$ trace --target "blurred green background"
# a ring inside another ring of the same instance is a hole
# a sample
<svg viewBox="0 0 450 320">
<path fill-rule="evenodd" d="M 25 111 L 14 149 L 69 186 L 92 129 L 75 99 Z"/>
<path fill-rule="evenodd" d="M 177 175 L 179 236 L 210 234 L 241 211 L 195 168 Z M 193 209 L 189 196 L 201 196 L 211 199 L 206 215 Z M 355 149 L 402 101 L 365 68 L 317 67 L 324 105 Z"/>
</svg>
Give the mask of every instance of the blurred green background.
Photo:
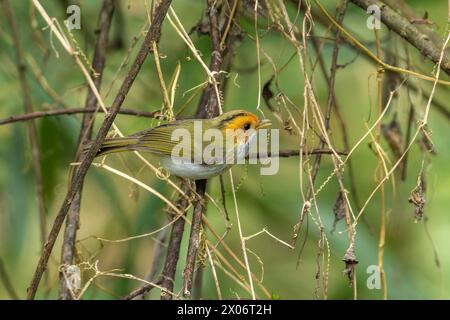
<svg viewBox="0 0 450 320">
<path fill-rule="evenodd" d="M 448 120 L 432 108 L 428 123 L 438 155 L 432 157 L 426 173 L 427 187 L 425 213 L 429 223 L 414 223 L 414 207 L 407 202 L 425 158 L 415 142 L 409 155 L 407 180 L 403 182 L 395 174 L 395 191 L 390 181 L 386 185 L 386 242 L 384 262 L 389 299 L 450 299 L 450 253 L 447 247 L 450 237 L 449 193 L 450 179 L 450 145 Z M 31 154 L 25 123 L 0 125 L 0 257 L 19 297 L 24 298 L 40 253 L 39 225 Z M 85 182 L 78 239 L 94 236 L 110 239 L 119 239 L 156 230 L 166 222 L 162 201 L 127 181 L 103 170 L 91 167 Z M 258 166 L 242 166 L 232 169 L 239 188 L 236 193 L 244 234 L 251 235 L 265 227 L 280 239 L 289 242 L 302 205 L 299 176 L 299 158 L 280 159 L 280 170 L 275 176 L 260 176 Z M 319 232 L 313 221 L 309 219 L 308 235 L 303 226 L 301 237 L 306 243 L 297 267 L 301 238 L 295 252 L 263 234 L 248 241 L 249 257 L 252 269 L 259 277 L 263 271 L 263 283 L 275 297 L 283 299 L 315 299 L 316 284 Z M 29 1 L 12 1 L 25 52 L 36 60 L 49 84 L 68 107 L 83 107 L 86 93 L 85 81 L 79 69 L 49 32 L 40 16 L 36 13 L 37 26 L 33 30 Z M 74 157 L 81 115 L 44 118 L 37 120 L 48 230 L 66 194 L 68 166 Z M 376 66 L 360 55 L 347 68 L 337 70 L 336 95 L 353 147 L 376 117 Z M 143 278 L 149 271 L 156 242 L 152 236 L 123 243 L 101 243 L 93 238 L 79 242 L 77 249 L 82 260 L 99 261 L 100 271 L 115 269 Z M 178 62 L 181 69 L 176 95 L 176 109 L 188 102 L 183 115 L 194 114 L 200 96 L 189 102 L 186 91 L 206 80 L 204 71 L 166 19 L 160 45 L 162 71 L 168 83 Z M 340 222 L 332 235 L 333 207 L 339 187 L 333 178 L 318 196 L 318 205 L 330 248 L 328 295 L 329 299 L 352 299 L 353 292 L 342 272 L 344 265 L 342 259 L 348 244 L 344 221 Z M 224 102 L 225 111 L 241 107 L 254 112 L 258 99 L 258 80 L 255 42 L 247 36 L 235 53 Z M 358 223 L 355 250 L 359 263 L 357 267 L 358 299 L 382 299 L 381 290 L 367 288 L 367 266 L 378 264 L 378 247 L 380 211 L 380 196 L 377 192 L 363 213 L 367 221 Z M 109 39 L 122 39 L 124 47 L 108 52 L 101 93 L 104 97 L 133 38 L 139 36 L 146 19 L 146 1 L 124 1 L 119 1 L 124 20 L 121 25 L 114 21 Z M 3 16 L 0 20 L 0 118 L 24 113 L 20 85 L 15 64 L 15 52 L 9 41 L 9 28 Z M 153 58 L 149 56 L 122 107 L 151 111 L 161 108 L 162 98 Z M 365 140 L 353 155 L 358 196 L 364 202 L 376 185 L 377 158 Z M 80 47 L 91 60 L 97 16 L 102 1 L 80 1 L 82 30 L 72 31 Z M 147 170 L 131 155 L 109 156 L 107 163 L 143 181 L 168 197 L 173 196 L 169 187 Z M 279 68 L 295 53 L 293 47 L 264 21 L 259 26 L 261 46 Z M 113 299 L 124 295 L 139 286 L 138 281 L 101 276 L 86 292 L 85 299 Z M 303 77 L 295 57 L 279 76 L 279 86 L 301 111 L 303 107 Z M 448 1 L 417 1 L 406 1 L 421 15 L 426 11 L 439 34 L 445 34 Z M 350 3 L 345 19 L 346 28 L 360 38 L 366 40 L 373 51 L 374 33 L 365 27 L 366 13 Z M 175 0 L 173 6 L 187 31 L 200 20 L 205 1 Z M 58 270 L 61 235 L 49 263 L 49 281 L 42 281 L 37 298 L 58 298 Z M 27 76 L 35 110 L 64 107 L 52 99 L 28 72 Z M 124 133 L 128 134 L 156 125 L 156 120 L 119 115 L 115 121 Z M 225 241 L 242 257 L 231 191 L 226 175 L 227 204 L 233 226 Z M 409 104 L 403 88 L 382 122 L 389 123 L 396 108 L 404 133 Z M 217 270 L 223 297 L 250 297 L 224 273 Z M 203 298 L 218 298 L 208 263 L 204 273 Z M 48 12 L 62 21 L 66 17 L 63 2 L 46 0 L 41 2 Z M 194 34 L 190 37 L 208 62 L 211 53 L 209 37 Z M 225 231 L 225 222 L 221 214 L 210 204 L 206 215 L 219 233 Z M 314 83 L 322 108 L 326 105 L 327 85 L 317 68 Z M 178 268 L 175 292 L 180 291 L 189 230 L 187 225 Z M 315 187 L 320 186 L 334 169 L 330 157 L 324 156 Z M 297 149 L 299 137 L 280 129 L 281 148 Z M 413 47 L 408 48 L 414 60 L 427 75 L 433 71 L 433 65 L 419 55 Z M 104 102 L 110 106 L 129 66 L 120 72 Z M 337 150 L 344 149 L 337 120 L 332 117 L 332 139 Z M 355 58 L 355 50 L 342 45 L 338 61 L 343 64 Z M 261 77 L 263 84 L 273 75 L 272 67 L 262 54 Z M 220 203 L 219 178 L 214 178 L 208 184 L 209 192 Z M 241 27 L 252 36 L 255 32 L 253 23 L 248 17 L 238 16 Z M 422 115 L 427 102 L 412 94 L 417 114 Z M 436 100 L 449 101 L 449 90 L 442 86 L 437 89 Z M 333 43 L 325 42 L 323 49 L 325 61 L 329 67 Z M 316 24 L 314 34 L 331 36 L 324 28 Z M 0 299 L 10 299 L 5 287 L 0 281 Z M 396 50 L 404 56 L 403 43 L 395 36 Z M 286 1 L 291 19 L 295 17 L 295 7 Z M 334 12 L 334 1 L 324 1 L 327 9 Z M 274 119 L 263 102 L 260 107 L 268 117 Z M 437 250 L 440 266 L 436 265 L 432 242 Z M 428 91 L 431 84 L 414 80 Z M 319 142 L 312 137 L 309 146 L 315 147 Z M 149 297 L 158 298 L 160 293 L 155 289 Z M 103 117 L 100 113 L 96 122 L 97 128 Z M 387 29 L 383 26 L 380 34 L 385 37 Z M 141 41 L 131 53 L 133 59 Z M 282 129 L 280 123 L 274 121 L 276 127 Z M 48 49 L 47 57 L 41 46 Z M 348 189 L 348 175 L 344 178 Z"/>
</svg>

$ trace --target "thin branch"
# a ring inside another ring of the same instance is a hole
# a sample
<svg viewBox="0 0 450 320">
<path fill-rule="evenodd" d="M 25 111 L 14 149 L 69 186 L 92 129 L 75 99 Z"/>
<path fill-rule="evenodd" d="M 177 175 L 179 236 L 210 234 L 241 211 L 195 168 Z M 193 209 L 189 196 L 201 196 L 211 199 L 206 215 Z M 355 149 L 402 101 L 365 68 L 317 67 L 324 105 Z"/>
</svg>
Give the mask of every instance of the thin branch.
<svg viewBox="0 0 450 320">
<path fill-rule="evenodd" d="M 412 129 L 414 118 L 414 107 L 411 101 L 410 101 L 409 105 L 409 109 L 407 123 L 407 128 L 405 136 L 405 143 L 403 152 L 406 152 L 403 162 L 401 170 L 401 176 L 402 182 L 406 180 L 407 171 L 408 159 L 408 146 L 412 131 Z M 408 95 L 409 97 L 409 92 Z"/>
<path fill-rule="evenodd" d="M 101 113 L 105 112 L 101 109 L 93 108 L 71 108 L 69 109 L 59 109 L 43 111 L 39 111 L 28 113 L 21 115 L 11 116 L 7 118 L 0 119 L 0 125 L 3 125 L 17 122 L 28 121 L 45 117 L 54 116 L 71 115 L 75 114 L 94 113 L 98 112 Z M 139 117 L 152 118 L 159 117 L 160 114 L 159 111 L 155 111 L 151 112 L 132 109 L 121 108 L 118 113 L 124 115 L 134 116 Z M 108 113 L 110 110 L 108 107 Z"/>
<path fill-rule="evenodd" d="M 246 243 L 243 237 L 242 227 L 240 219 L 239 208 L 237 202 L 236 192 L 234 192 L 235 188 L 232 172 L 229 170 L 231 188 L 232 190 L 233 199 L 235 210 L 236 215 L 236 219 L 240 241 L 241 246 L 243 254 L 243 258 L 245 266 L 244 268 L 247 272 L 250 287 L 250 291 L 252 298 L 252 300 L 256 300 L 256 294 L 254 288 L 253 279 L 253 275 L 251 271 L 248 257 L 247 252 Z"/>
<path fill-rule="evenodd" d="M 190 235 L 189 242 L 188 250 L 185 267 L 183 273 L 183 277 L 184 281 L 183 286 L 183 293 L 184 297 L 189 298 L 191 297 L 191 290 L 193 277 L 195 268 L 195 264 L 197 256 L 197 252 L 199 247 L 200 241 L 200 232 L 203 212 L 205 207 L 205 203 L 206 201 L 204 197 L 206 188 L 206 184 L 207 180 L 196 180 L 196 191 L 200 198 L 197 201 L 194 208 Z"/>
<path fill-rule="evenodd" d="M 385 247 L 386 229 L 386 211 L 385 207 L 386 203 L 385 198 L 385 187 L 384 183 L 381 187 L 380 210 L 380 229 L 378 243 L 378 270 L 380 274 L 381 286 L 384 300 L 387 300 L 387 293 L 386 276 L 383 267 Z M 390 93 L 395 89 L 397 85 L 394 74 L 390 72 L 384 74 L 378 73 L 377 78 L 377 90 L 378 94 L 377 105 L 378 114 L 382 113 L 384 107 L 390 99 Z M 378 180 L 383 178 L 383 167 L 385 167 L 383 155 L 380 146 L 380 140 L 382 132 L 382 125 L 380 124 L 375 135 L 372 139 L 376 149 L 379 160 L 379 165 L 376 173 Z M 381 58 L 385 54 L 387 61 L 391 60 L 395 62 L 396 58 L 392 53 L 384 53 L 381 46 L 379 29 L 374 29 L 374 33 L 376 42 L 376 46 L 377 56 Z M 394 117 L 397 115 L 397 109 L 394 113 Z M 353 271 L 352 274 L 354 278 Z"/>
<path fill-rule="evenodd" d="M 42 275 L 45 270 L 59 232 L 73 200 L 76 194 L 80 189 L 83 180 L 97 152 L 104 140 L 117 115 L 124 100 L 139 72 L 148 54 L 151 50 L 151 46 L 153 41 L 159 42 L 162 24 L 172 0 L 163 0 L 156 9 L 154 18 L 141 47 L 129 72 L 123 82 L 109 112 L 105 118 L 95 140 L 90 148 L 76 173 L 59 211 L 56 217 L 43 252 L 37 266 L 28 290 L 27 299 L 34 299 Z"/>
<path fill-rule="evenodd" d="M 91 74 L 95 87 L 99 90 L 101 84 L 106 58 L 108 43 L 108 36 L 111 25 L 112 18 L 116 7 L 115 0 L 104 0 L 99 16 L 98 29 L 99 30 L 94 52 L 92 64 L 92 69 L 94 70 Z M 92 135 L 92 131 L 94 119 L 94 114 L 86 113 L 83 116 L 82 125 L 80 131 L 78 142 L 79 150 L 85 140 L 89 140 Z M 88 91 L 85 103 L 85 109 L 90 109 L 96 107 L 98 102 L 94 91 L 90 88 Z"/>
<path fill-rule="evenodd" d="M 162 279 L 158 279 L 158 280 L 152 283 L 146 284 L 135 290 L 131 292 L 125 296 L 120 299 L 123 300 L 131 300 L 139 296 L 141 296 L 147 293 L 154 288 L 155 288 L 155 285 L 160 285 L 162 281 L 160 280 Z M 182 220 L 184 219 L 179 219 Z"/>
<path fill-rule="evenodd" d="M 438 111 L 449 120 L 450 120 L 450 110 L 447 108 L 445 103 L 443 103 L 435 98 L 434 98 L 432 102 L 431 103 L 433 104 L 437 111 Z M 429 98 L 430 93 L 423 90 L 419 89 L 419 86 L 413 81 L 406 81 L 406 86 L 410 89 L 416 92 L 421 94 L 422 98 L 426 100 Z M 404 81 L 405 78 L 401 77 L 400 78 L 400 82 Z"/>
<path fill-rule="evenodd" d="M 169 228 L 164 227 L 162 230 L 158 230 L 159 234 L 155 241 L 156 244 L 153 251 L 151 266 L 150 270 L 146 276 L 145 280 L 155 283 L 156 281 L 160 285 L 162 281 L 162 278 L 157 276 L 161 267 L 162 261 L 166 252 L 167 248 L 168 236 Z M 147 291 L 145 291 L 140 294 L 134 297 L 137 300 L 142 299 L 140 300 L 145 300 Z M 176 223 L 178 219 L 174 221 L 170 221 L 166 226 L 168 226 L 171 222 Z M 180 219 L 183 219 L 185 217 L 180 217 Z"/>
<path fill-rule="evenodd" d="M 165 288 L 167 292 L 163 290 L 161 292 L 161 300 L 168 300 L 172 299 L 172 295 L 167 293 L 173 291 L 175 275 L 178 261 L 179 257 L 180 249 L 182 238 L 184 232 L 185 220 L 184 218 L 177 220 L 173 225 L 170 237 L 165 261 L 164 266 L 162 273 L 162 278 L 161 287 Z M 189 205 L 189 201 L 185 197 L 179 196 L 176 206 L 180 211 L 185 212 Z M 185 194 L 190 194 L 190 189 L 189 182 L 184 180 L 181 184 L 181 188 Z M 173 211 L 169 209 L 169 214 Z"/>
<path fill-rule="evenodd" d="M 256 233 L 252 235 L 244 237 L 243 239 L 246 241 L 247 241 L 260 235 L 261 234 L 265 233 L 277 242 L 282 244 L 293 250 L 294 249 L 296 249 L 291 245 L 275 236 L 271 233 L 268 231 L 266 227 L 263 228 L 263 229 Z"/>
<path fill-rule="evenodd" d="M 245 159 L 255 159 L 253 158 L 262 159 L 269 158 L 273 157 L 286 158 L 294 156 L 299 156 L 300 154 L 300 150 L 282 150 L 278 152 L 267 152 L 267 154 L 251 154 Z M 334 154 L 334 151 L 330 149 L 320 148 L 316 148 L 318 149 L 306 150 L 301 150 L 303 156 L 304 155 L 320 155 L 327 154 L 331 155 Z M 347 155 L 348 153 L 349 152 L 341 151 L 336 151 L 337 154 L 342 155 Z"/>
<path fill-rule="evenodd" d="M 211 252 L 210 251 L 208 245 L 206 245 L 206 251 L 208 259 L 210 264 L 213 277 L 219 300 L 222 300 L 222 296 L 218 279 L 216 270 L 214 264 Z"/>
<path fill-rule="evenodd" d="M 161 267 L 161 263 L 164 256 L 165 250 L 166 252 L 168 238 L 169 232 L 168 234 L 169 229 L 168 228 L 164 228 L 160 233 L 155 241 L 156 243 L 154 250 L 151 268 L 149 272 L 146 277 L 146 280 L 151 281 L 156 278 L 157 275 Z"/>
<path fill-rule="evenodd" d="M 96 74 L 91 73 L 95 87 L 99 90 L 103 74 L 103 70 L 105 65 L 107 47 L 108 43 L 108 36 L 115 7 L 115 0 L 104 0 L 103 4 L 100 10 L 99 19 L 99 31 L 95 48 L 92 66 Z M 72 265 L 74 259 L 75 249 L 76 235 L 79 225 L 79 215 L 81 203 L 81 198 L 83 186 L 83 180 L 75 196 L 66 219 L 66 224 L 61 252 L 61 266 L 67 266 Z M 84 143 L 92 137 L 92 130 L 95 118 L 95 113 L 84 113 L 78 140 L 78 146 L 75 158 L 75 163 L 84 160 L 79 151 L 83 148 Z M 70 290 L 67 285 L 67 281 L 64 276 L 64 269 L 60 274 L 60 299 L 65 300 L 72 299 L 72 295 Z M 96 107 L 97 99 L 93 91 L 89 89 L 86 99 L 85 105 L 85 109 L 91 109 Z"/>
<path fill-rule="evenodd" d="M 224 180 L 223 175 L 220 175 L 219 180 L 220 178 L 220 185 L 222 202 L 223 210 L 225 218 L 227 225 L 227 230 L 231 229 L 230 228 L 230 223 L 229 214 L 227 209 L 226 200 L 226 194 Z"/>
<path fill-rule="evenodd" d="M 219 13 L 217 12 L 218 8 L 216 6 L 215 1 L 208 0 L 208 4 L 207 13 L 209 17 L 210 27 L 210 35 L 212 43 L 212 52 L 211 56 L 210 69 L 216 80 L 218 81 L 220 74 L 219 74 L 223 59 L 222 55 L 223 53 L 220 44 L 220 33 L 218 19 Z M 197 118 L 210 118 L 219 115 L 219 103 L 217 95 L 215 93 L 215 83 L 210 83 L 206 89 L 203 92 L 196 114 Z"/>
</svg>

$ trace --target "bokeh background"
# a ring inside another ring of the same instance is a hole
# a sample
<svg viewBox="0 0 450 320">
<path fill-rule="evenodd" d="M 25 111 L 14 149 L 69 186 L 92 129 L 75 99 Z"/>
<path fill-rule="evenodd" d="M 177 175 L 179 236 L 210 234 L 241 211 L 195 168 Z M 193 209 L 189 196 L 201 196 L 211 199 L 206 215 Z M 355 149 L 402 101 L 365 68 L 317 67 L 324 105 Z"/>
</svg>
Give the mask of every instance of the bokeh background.
<svg viewBox="0 0 450 320">
<path fill-rule="evenodd" d="M 394 188 L 390 181 L 386 185 L 386 242 L 384 262 L 389 299 L 450 299 L 450 252 L 448 248 L 450 237 L 450 217 L 449 212 L 450 160 L 449 119 L 436 112 L 432 106 L 429 122 L 433 141 L 438 152 L 436 156 L 425 156 L 415 143 L 409 155 L 407 180 L 402 183 L 396 173 Z M 120 243 L 101 243 L 89 236 L 118 239 L 153 231 L 167 222 L 162 201 L 127 181 L 104 170 L 92 167 L 87 176 L 83 193 L 79 239 L 85 239 L 77 245 L 80 260 L 97 261 L 101 270 L 116 270 L 144 278 L 151 267 L 156 235 Z M 25 123 L 0 125 L 0 258 L 19 298 L 24 298 L 40 253 L 39 224 L 30 148 Z M 251 235 L 266 227 L 271 233 L 288 242 L 303 204 L 300 193 L 299 158 L 280 159 L 280 170 L 275 176 L 260 176 L 258 166 L 242 166 L 232 169 L 239 188 L 236 192 L 244 234 Z M 310 218 L 308 232 L 303 227 L 301 238 L 307 240 L 299 260 L 301 239 L 293 251 L 263 234 L 248 241 L 251 268 L 259 277 L 263 272 L 263 282 L 276 299 L 316 299 L 319 232 Z M 51 87 L 68 107 L 83 107 L 87 89 L 81 72 L 49 32 L 39 14 L 33 21 L 29 1 L 13 1 L 12 6 L 17 19 L 25 52 L 35 59 Z M 49 229 L 66 193 L 69 164 L 74 158 L 81 115 L 43 118 L 37 121 L 48 229 Z M 349 132 L 350 144 L 354 145 L 376 118 L 376 65 L 359 54 L 356 60 L 337 74 L 336 95 Z M 200 96 L 189 102 L 186 91 L 205 81 L 205 72 L 166 20 L 160 45 L 162 71 L 168 82 L 178 62 L 181 69 L 176 95 L 176 109 L 183 105 L 182 115 L 194 114 Z M 112 80 L 134 36 L 142 40 L 141 31 L 147 17 L 146 12 L 150 1 L 120 1 L 122 21 L 114 20 L 109 39 L 123 42 L 122 48 L 112 48 L 108 53 L 101 92 L 103 98 L 111 85 L 111 92 L 104 100 L 110 105 L 128 69 L 123 69 L 113 84 Z M 338 223 L 336 230 L 332 235 L 333 211 L 338 189 L 336 180 L 332 179 L 318 196 L 318 204 L 330 247 L 328 299 L 351 299 L 354 294 L 342 272 L 345 264 L 341 261 L 349 243 L 343 221 Z M 224 100 L 224 109 L 244 108 L 254 112 L 258 99 L 258 79 L 255 43 L 247 36 L 236 50 Z M 358 299 L 382 299 L 381 290 L 366 288 L 367 267 L 377 264 L 380 214 L 380 196 L 378 192 L 364 211 L 365 221 L 358 224 L 355 250 L 359 263 L 357 268 Z M 23 103 L 8 26 L 2 16 L 0 20 L 0 119 L 23 113 Z M 148 111 L 158 110 L 163 103 L 153 59 L 149 56 L 122 107 Z M 365 201 L 376 185 L 377 158 L 365 140 L 353 155 L 358 196 Z M 94 32 L 101 1 L 80 1 L 82 30 L 74 30 L 73 34 L 81 49 L 91 58 L 95 36 Z M 169 187 L 146 169 L 131 155 L 111 156 L 106 160 L 110 165 L 138 178 L 170 198 L 172 193 Z M 124 295 L 140 285 L 135 280 L 101 277 L 85 293 L 84 299 L 113 299 Z M 261 46 L 279 67 L 287 62 L 294 52 L 292 46 L 262 21 L 259 26 Z M 285 94 L 302 110 L 304 81 L 296 58 L 292 59 L 279 76 L 279 84 Z M 408 201 L 424 159 L 431 162 L 427 169 L 427 185 L 425 213 L 427 223 L 414 221 L 414 208 Z M 447 1 L 417 1 L 406 1 L 420 14 L 427 12 L 438 33 L 444 35 L 447 21 Z M 364 26 L 368 15 L 350 3 L 345 19 L 345 27 L 374 50 L 374 34 Z M 61 235 L 49 263 L 48 280 L 42 282 L 37 298 L 58 298 L 58 271 Z M 173 5 L 187 31 L 199 21 L 205 6 L 204 1 L 176 0 Z M 34 110 L 64 107 L 52 99 L 28 72 Z M 156 120 L 119 115 L 116 122 L 126 135 L 158 124 Z M 403 131 L 409 107 L 405 89 L 400 92 L 383 121 L 389 123 L 396 109 Z M 226 199 L 233 226 L 226 240 L 238 255 L 242 256 L 228 177 Z M 218 275 L 223 296 L 231 298 L 249 296 L 220 269 Z M 65 1 L 41 1 L 47 12 L 61 21 L 65 18 Z M 206 265 L 204 273 L 203 298 L 217 299 L 210 267 Z M 327 83 L 316 70 L 314 84 L 320 104 L 325 107 L 328 92 Z M 209 37 L 190 35 L 206 62 L 211 53 Z M 217 231 L 226 231 L 223 216 L 210 204 L 206 213 Z M 187 225 L 178 267 L 175 293 L 180 289 L 189 230 Z M 333 170 L 331 159 L 324 155 L 316 186 L 321 185 Z M 298 148 L 298 137 L 280 129 L 281 148 Z M 419 55 L 414 48 L 408 47 L 414 62 L 429 75 L 434 66 Z M 333 116 L 331 123 L 333 141 L 337 150 L 344 149 L 337 121 Z M 355 50 L 342 44 L 338 62 L 344 63 L 356 58 Z M 271 78 L 273 71 L 269 61 L 262 56 L 261 77 L 263 83 Z M 219 178 L 212 178 L 207 191 L 220 203 Z M 254 25 L 249 17 L 239 16 L 239 22 L 243 30 L 254 36 Z M 450 97 L 448 88 L 439 86 L 434 98 L 446 103 Z M 422 115 L 427 102 L 413 94 L 417 114 Z M 329 65 L 333 44 L 325 40 L 323 48 L 325 62 Z M 317 23 L 314 34 L 329 36 L 329 32 Z M 397 37 L 393 42 L 400 55 L 404 54 L 402 42 Z M 11 298 L 0 280 L 0 299 Z M 295 16 L 295 6 L 286 1 L 291 17 Z M 334 1 L 324 1 L 326 8 L 334 12 Z M 263 102 L 260 107 L 268 117 L 274 119 Z M 426 91 L 431 84 L 416 80 Z M 312 148 L 318 144 L 317 138 L 307 142 Z M 159 298 L 159 292 L 155 289 L 148 297 Z M 381 34 L 384 38 L 389 31 L 382 25 Z M 96 122 L 97 128 L 103 117 L 100 113 Z M 393 157 L 383 140 L 383 148 Z M 140 41 L 130 55 L 136 54 Z M 275 127 L 283 128 L 274 120 Z M 434 247 L 439 261 L 437 265 Z"/>
</svg>

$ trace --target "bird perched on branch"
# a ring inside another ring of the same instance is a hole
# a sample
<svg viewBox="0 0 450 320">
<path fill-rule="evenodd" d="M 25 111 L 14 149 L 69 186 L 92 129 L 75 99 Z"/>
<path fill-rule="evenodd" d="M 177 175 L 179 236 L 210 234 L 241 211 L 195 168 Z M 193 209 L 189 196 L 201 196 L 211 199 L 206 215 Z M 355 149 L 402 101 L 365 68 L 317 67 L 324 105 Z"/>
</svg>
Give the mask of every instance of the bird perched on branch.
<svg viewBox="0 0 450 320">
<path fill-rule="evenodd" d="M 185 178 L 194 179 L 207 179 L 220 174 L 245 158 L 248 154 L 250 144 L 257 135 L 258 130 L 272 125 L 269 120 L 259 120 L 257 116 L 245 110 L 232 110 L 212 119 L 195 119 L 177 120 L 124 137 L 107 138 L 103 143 L 95 156 L 100 156 L 118 152 L 131 151 L 138 151 L 149 152 L 159 157 L 161 165 L 174 175 Z M 91 142 L 84 147 L 85 153 L 91 146 Z"/>
</svg>

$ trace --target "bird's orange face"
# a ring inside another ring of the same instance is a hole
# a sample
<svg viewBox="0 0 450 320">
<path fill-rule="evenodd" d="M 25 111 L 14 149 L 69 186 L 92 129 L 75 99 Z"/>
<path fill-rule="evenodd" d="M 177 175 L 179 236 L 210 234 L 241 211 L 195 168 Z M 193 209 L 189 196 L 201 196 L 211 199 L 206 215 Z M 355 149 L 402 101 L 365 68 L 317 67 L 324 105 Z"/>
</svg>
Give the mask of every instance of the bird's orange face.
<svg viewBox="0 0 450 320">
<path fill-rule="evenodd" d="M 225 130 L 228 129 L 236 130 L 240 129 L 244 131 L 247 131 L 251 129 L 255 130 L 269 126 L 271 124 L 269 120 L 264 120 L 260 121 L 257 116 L 249 112 L 243 112 L 237 115 L 230 119 L 225 120 L 223 127 Z"/>
<path fill-rule="evenodd" d="M 247 143 L 251 134 L 254 134 L 259 129 L 267 127 L 271 125 L 270 120 L 259 120 L 257 116 L 249 112 L 242 112 L 228 119 L 224 120 L 222 127 L 224 131 L 231 130 L 236 133 L 235 143 Z"/>
</svg>

